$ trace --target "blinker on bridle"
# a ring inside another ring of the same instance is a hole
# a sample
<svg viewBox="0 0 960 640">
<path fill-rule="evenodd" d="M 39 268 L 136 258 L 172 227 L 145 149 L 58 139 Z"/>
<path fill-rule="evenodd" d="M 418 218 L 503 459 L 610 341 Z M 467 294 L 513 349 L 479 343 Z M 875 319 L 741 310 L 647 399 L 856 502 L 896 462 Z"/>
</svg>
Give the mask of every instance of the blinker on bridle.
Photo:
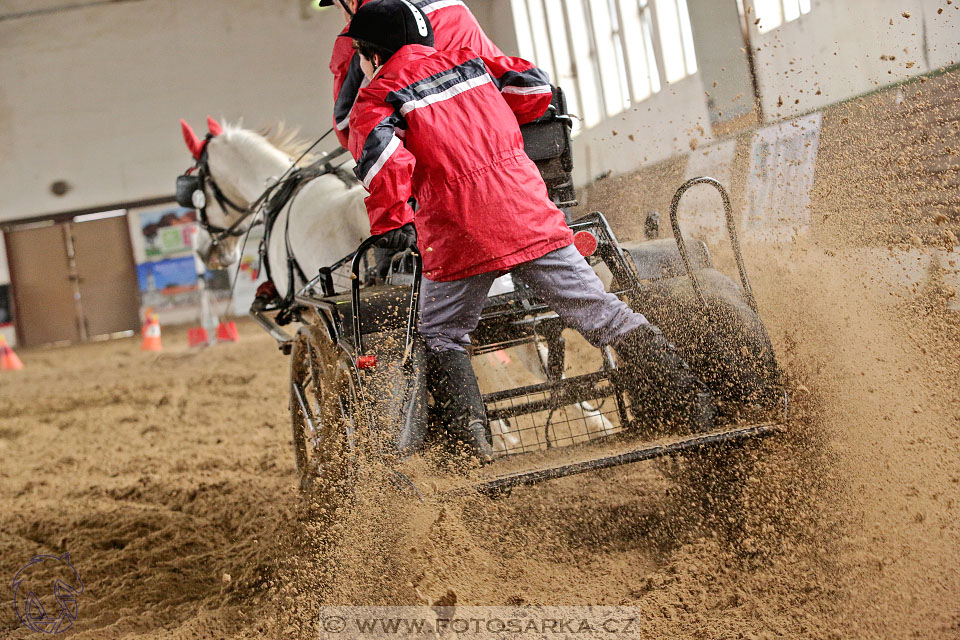
<svg viewBox="0 0 960 640">
<path fill-rule="evenodd" d="M 255 210 L 255 206 L 245 208 L 238 205 L 228 198 L 219 187 L 210 172 L 207 157 L 207 146 L 213 135 L 208 133 L 204 139 L 201 152 L 194 166 L 178 177 L 176 183 L 176 201 L 181 206 L 198 210 L 200 226 L 210 234 L 212 244 L 216 245 L 228 237 L 238 237 L 244 235 L 249 229 L 239 227 Z M 205 186 L 209 185 L 215 199 L 222 210 L 226 212 L 229 208 L 243 215 L 228 227 L 224 227 L 210 223 L 206 209 L 207 202 Z"/>
</svg>

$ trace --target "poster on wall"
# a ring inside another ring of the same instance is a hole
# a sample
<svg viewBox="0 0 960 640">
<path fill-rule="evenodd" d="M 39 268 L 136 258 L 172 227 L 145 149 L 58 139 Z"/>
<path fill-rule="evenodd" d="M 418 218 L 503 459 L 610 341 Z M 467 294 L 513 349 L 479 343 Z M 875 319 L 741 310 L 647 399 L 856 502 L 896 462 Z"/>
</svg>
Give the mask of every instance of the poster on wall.
<svg viewBox="0 0 960 640">
<path fill-rule="evenodd" d="M 816 113 L 762 129 L 754 133 L 751 149 L 750 169 L 747 178 L 747 204 L 742 227 L 744 235 L 773 240 L 789 240 L 797 234 L 806 234 L 810 227 L 810 193 L 813 185 L 822 118 L 821 113 Z"/>
<path fill-rule="evenodd" d="M 195 261 L 193 248 L 197 242 L 197 235 L 206 233 L 198 228 L 197 211 L 172 205 L 134 211 L 130 218 L 130 231 L 138 264 L 137 270 L 141 294 L 141 309 L 152 307 L 161 314 L 161 323 L 184 324 L 196 324 L 201 322 L 201 296 L 197 273 L 203 273 L 203 265 Z M 203 276 L 211 312 L 220 317 L 246 315 L 260 283 L 265 280 L 260 263 L 259 248 L 263 235 L 263 225 L 251 228 L 249 236 L 238 238 L 240 243 L 245 243 L 240 262 L 221 270 L 207 270 Z"/>
<path fill-rule="evenodd" d="M 179 307 L 196 305 L 199 301 L 198 279 L 194 257 L 187 256 L 142 263 L 137 266 L 137 274 L 143 307 L 152 307 L 156 310 L 164 310 Z"/>
<path fill-rule="evenodd" d="M 192 251 L 192 239 L 197 226 L 197 214 L 195 210 L 181 207 L 172 207 L 164 209 L 140 212 L 139 217 L 140 230 L 143 242 L 143 254 L 146 259 L 178 255 Z"/>
</svg>

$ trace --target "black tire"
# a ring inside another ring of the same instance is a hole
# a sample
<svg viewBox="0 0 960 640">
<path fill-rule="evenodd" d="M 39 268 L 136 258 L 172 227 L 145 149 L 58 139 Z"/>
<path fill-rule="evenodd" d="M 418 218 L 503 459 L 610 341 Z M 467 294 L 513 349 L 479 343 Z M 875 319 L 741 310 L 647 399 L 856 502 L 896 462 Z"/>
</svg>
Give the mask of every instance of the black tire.
<svg viewBox="0 0 960 640">
<path fill-rule="evenodd" d="M 356 476 L 355 459 L 357 423 L 360 415 L 352 364 L 326 336 L 321 330 L 314 326 L 304 326 L 297 332 L 291 352 L 290 375 L 290 406 L 295 459 L 302 491 L 320 490 L 331 497 L 352 488 Z M 305 402 L 301 403 L 298 387 Z"/>
</svg>

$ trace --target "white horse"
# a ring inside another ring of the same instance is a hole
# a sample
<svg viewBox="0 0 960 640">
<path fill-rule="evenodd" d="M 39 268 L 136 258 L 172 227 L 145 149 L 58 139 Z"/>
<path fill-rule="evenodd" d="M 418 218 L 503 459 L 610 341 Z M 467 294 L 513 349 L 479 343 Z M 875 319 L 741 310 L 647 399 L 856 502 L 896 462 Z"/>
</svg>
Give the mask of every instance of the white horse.
<svg viewBox="0 0 960 640">
<path fill-rule="evenodd" d="M 287 269 L 288 245 L 308 278 L 316 275 L 321 267 L 329 266 L 355 249 L 369 233 L 369 224 L 363 199 L 367 192 L 359 183 L 349 187 L 334 174 L 325 174 L 307 182 L 283 208 L 277 218 L 267 251 L 273 282 L 281 296 L 286 293 L 289 285 Z M 281 125 L 270 138 L 250 130 L 228 124 L 221 127 L 211 119 L 207 121 L 212 134 L 206 148 L 209 177 L 228 200 L 242 208 L 247 208 L 259 198 L 265 189 L 286 173 L 302 150 L 294 135 L 285 133 Z M 213 245 L 208 234 L 203 234 L 196 251 L 209 269 L 226 268 L 240 259 L 240 237 L 228 237 Z M 225 229 L 237 221 L 241 213 L 221 208 L 208 183 L 206 197 L 207 218 L 212 225 Z M 194 153 L 197 137 L 185 127 L 184 133 L 188 148 Z M 243 229 L 254 220 L 250 217 L 238 227 Z"/>
<path fill-rule="evenodd" d="M 308 278 L 350 253 L 369 235 L 369 223 L 364 202 L 366 191 L 359 183 L 350 186 L 332 173 L 312 179 L 284 206 L 275 223 L 267 250 L 273 282 L 281 296 L 287 292 L 289 284 L 286 266 L 289 247 Z M 273 134 L 263 135 L 236 125 L 220 124 L 208 117 L 209 140 L 206 147 L 208 172 L 206 190 L 206 217 L 215 227 L 228 228 L 240 218 L 241 212 L 221 208 L 208 181 L 215 183 L 228 201 L 243 209 L 256 202 L 266 188 L 283 175 L 306 147 L 280 125 Z M 201 234 L 196 251 L 209 269 L 223 269 L 240 260 L 240 237 L 230 236 L 213 245 L 208 234 Z M 615 428 L 607 418 L 588 403 L 573 406 L 588 436 L 607 435 Z M 491 427 L 495 448 L 501 450 L 517 449 L 522 441 L 507 423 L 492 420 Z M 522 353 L 518 359 L 527 371 L 540 381 L 545 380 L 541 359 L 542 345 L 530 345 L 529 353 Z M 183 132 L 187 146 L 195 158 L 199 158 L 202 142 L 184 121 Z M 242 230 L 253 221 L 252 217 L 239 224 Z M 513 283 L 497 281 L 500 289 Z M 352 159 L 345 167 L 353 168 Z"/>
</svg>

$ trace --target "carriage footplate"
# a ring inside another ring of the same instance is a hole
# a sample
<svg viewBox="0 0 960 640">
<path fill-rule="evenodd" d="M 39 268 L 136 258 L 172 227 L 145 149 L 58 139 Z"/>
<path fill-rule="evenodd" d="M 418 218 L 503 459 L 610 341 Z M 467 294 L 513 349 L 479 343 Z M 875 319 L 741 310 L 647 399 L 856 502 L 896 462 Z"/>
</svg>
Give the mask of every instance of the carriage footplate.
<svg viewBox="0 0 960 640">
<path fill-rule="evenodd" d="M 758 424 L 742 425 L 728 425 L 706 433 L 683 436 L 666 437 L 654 442 L 646 441 L 638 442 L 636 437 L 624 436 L 607 438 L 602 441 L 568 447 L 562 450 L 549 451 L 519 456 L 511 456 L 488 467 L 490 475 L 469 488 L 465 487 L 455 492 L 459 494 L 475 491 L 485 495 L 496 496 L 516 487 L 536 484 L 545 481 L 657 458 L 707 450 L 714 447 L 742 445 L 748 441 L 760 439 L 782 433 L 787 428 L 781 422 L 767 422 Z M 502 467 L 511 467 L 516 470 L 508 471 Z"/>
<path fill-rule="evenodd" d="M 486 394 L 484 398 L 493 448 L 498 459 L 481 473 L 486 477 L 470 489 L 486 494 L 496 494 L 514 487 L 572 475 L 724 444 L 730 445 L 768 436 L 783 431 L 783 423 L 766 420 L 721 424 L 708 433 L 668 435 L 655 438 L 640 436 L 644 429 L 634 416 L 620 371 L 614 368 L 606 368 L 597 372 Z"/>
</svg>

